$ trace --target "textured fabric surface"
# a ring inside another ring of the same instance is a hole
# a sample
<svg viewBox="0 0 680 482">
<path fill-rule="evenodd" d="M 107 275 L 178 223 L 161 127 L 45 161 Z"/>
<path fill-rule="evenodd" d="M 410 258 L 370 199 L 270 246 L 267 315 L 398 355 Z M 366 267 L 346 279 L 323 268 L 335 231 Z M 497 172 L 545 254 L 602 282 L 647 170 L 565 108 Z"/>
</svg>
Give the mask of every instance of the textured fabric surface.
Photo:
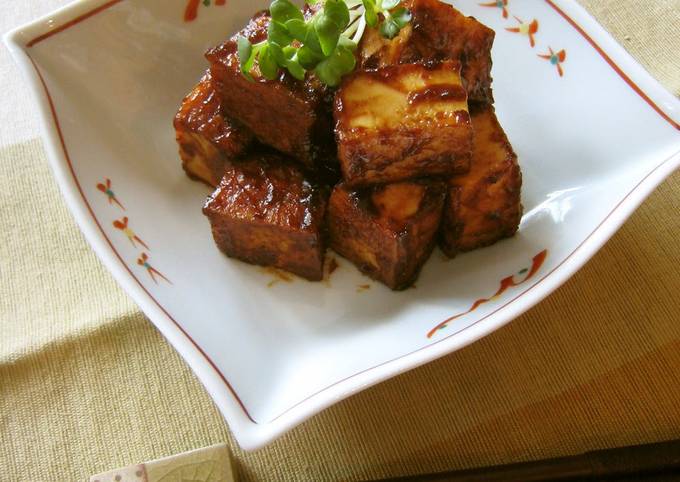
<svg viewBox="0 0 680 482">
<path fill-rule="evenodd" d="M 10 117 L 3 117 L 0 140 L 0 336 L 0 479 L 17 481 L 86 480 L 92 474 L 222 442 L 233 448 L 235 464 L 242 480 L 355 480 L 438 471 L 572 454 L 599 448 L 680 438 L 680 297 L 680 243 L 680 173 L 676 173 L 653 194 L 593 260 L 552 296 L 501 330 L 456 353 L 378 385 L 328 409 L 264 449 L 253 453 L 241 452 L 205 391 L 185 364 L 111 278 L 88 247 L 66 209 L 46 163 L 41 143 L 21 115 L 18 128 L 28 129 L 18 143 Z M 589 0 L 582 2 L 646 68 L 673 92 L 680 94 L 680 1 Z M 29 98 L 12 95 L 9 111 L 27 111 L 37 116 Z M 5 80 L 14 75 L 3 56 L 0 72 Z M 33 11 L 27 7 L 17 14 L 17 22 Z"/>
</svg>

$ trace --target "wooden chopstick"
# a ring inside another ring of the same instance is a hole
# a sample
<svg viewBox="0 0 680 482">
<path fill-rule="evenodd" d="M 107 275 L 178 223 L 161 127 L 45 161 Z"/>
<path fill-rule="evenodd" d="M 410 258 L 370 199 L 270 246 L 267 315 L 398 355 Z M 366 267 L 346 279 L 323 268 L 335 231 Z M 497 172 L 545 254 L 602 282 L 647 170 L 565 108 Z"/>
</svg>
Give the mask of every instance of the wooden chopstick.
<svg viewBox="0 0 680 482">
<path fill-rule="evenodd" d="M 388 479 L 383 479 L 379 482 L 405 482 L 416 481 L 439 482 L 545 482 L 563 480 L 638 480 L 646 482 L 680 481 L 680 440 L 666 442 L 593 451 L 579 455 L 475 469 Z"/>
</svg>

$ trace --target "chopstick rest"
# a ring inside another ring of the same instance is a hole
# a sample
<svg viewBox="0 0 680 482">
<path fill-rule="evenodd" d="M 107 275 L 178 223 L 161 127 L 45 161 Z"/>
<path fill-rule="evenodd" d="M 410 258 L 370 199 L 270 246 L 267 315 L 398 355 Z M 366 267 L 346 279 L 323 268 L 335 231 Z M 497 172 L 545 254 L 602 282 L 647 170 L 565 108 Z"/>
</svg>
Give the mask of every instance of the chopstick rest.
<svg viewBox="0 0 680 482">
<path fill-rule="evenodd" d="M 89 482 L 145 482 L 176 481 L 189 480 L 199 482 L 236 482 L 236 478 L 229 449 L 224 443 L 187 452 L 152 461 L 134 465 L 91 476 Z"/>
</svg>

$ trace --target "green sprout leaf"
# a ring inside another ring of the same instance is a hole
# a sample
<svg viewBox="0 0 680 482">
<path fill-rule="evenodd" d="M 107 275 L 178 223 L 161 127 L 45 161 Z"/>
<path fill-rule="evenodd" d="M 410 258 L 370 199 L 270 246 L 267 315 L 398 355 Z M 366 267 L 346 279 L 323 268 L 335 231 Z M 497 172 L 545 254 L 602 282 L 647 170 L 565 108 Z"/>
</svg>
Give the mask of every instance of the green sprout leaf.
<svg viewBox="0 0 680 482">
<path fill-rule="evenodd" d="M 286 58 L 284 54 L 283 49 L 279 44 L 270 41 L 269 46 L 270 54 L 271 54 L 278 66 L 285 66 Z"/>
<path fill-rule="evenodd" d="M 306 69 L 313 70 L 315 66 L 325 58 L 322 54 L 320 54 L 308 47 L 303 45 L 303 46 L 299 48 L 297 54 L 300 65 Z"/>
<path fill-rule="evenodd" d="M 281 69 L 285 69 L 296 79 L 303 80 L 309 71 L 313 71 L 322 82 L 330 86 L 337 86 L 343 77 L 354 70 L 356 66 L 355 52 L 363 30 L 359 22 L 363 22 L 370 27 L 378 28 L 383 36 L 392 39 L 411 21 L 411 13 L 400 5 L 402 0 L 323 0 L 321 8 L 310 18 L 305 19 L 303 12 L 290 0 L 273 0 L 270 6 L 271 19 L 268 27 L 266 40 L 254 45 L 245 37 L 239 36 L 237 40 L 237 51 L 240 69 L 244 76 L 252 80 L 254 63 L 258 63 L 259 71 L 265 79 L 276 79 Z"/>
<path fill-rule="evenodd" d="M 391 16 L 394 22 L 398 25 L 400 29 L 405 27 L 409 24 L 412 19 L 412 13 L 407 9 L 402 7 L 392 13 Z"/>
<path fill-rule="evenodd" d="M 250 70 L 252 69 L 255 58 L 253 46 L 248 39 L 240 35 L 237 40 L 237 49 L 239 60 L 240 67 L 241 71 L 245 76 L 250 77 Z"/>
<path fill-rule="evenodd" d="M 275 58 L 271 51 L 270 45 L 263 45 L 259 53 L 258 61 L 260 70 L 263 76 L 269 80 L 273 80 L 277 78 L 279 68 Z"/>
<path fill-rule="evenodd" d="M 400 8 L 392 14 L 388 14 L 380 27 L 380 32 L 382 36 L 388 39 L 392 39 L 398 35 L 401 29 L 409 23 L 411 19 L 411 14 L 406 8 Z"/>
<path fill-rule="evenodd" d="M 275 43 L 279 45 L 286 45 L 290 44 L 293 40 L 293 38 L 284 24 L 272 20 L 269 25 L 268 30 L 268 43 Z"/>
<path fill-rule="evenodd" d="M 363 4 L 365 11 L 364 15 L 365 19 L 367 25 L 371 27 L 376 27 L 378 23 L 377 7 L 375 1 L 376 0 L 363 0 Z"/>
<path fill-rule="evenodd" d="M 245 70 L 244 67 L 251 58 L 252 54 L 252 45 L 248 39 L 240 35 L 237 40 L 237 46 L 241 69 L 242 71 Z"/>
<path fill-rule="evenodd" d="M 356 59 L 352 49 L 343 46 L 339 46 L 334 51 L 332 55 L 318 64 L 314 71 L 321 81 L 332 87 L 337 86 L 343 76 L 353 71 L 356 65 Z"/>
<path fill-rule="evenodd" d="M 353 52 L 357 50 L 358 44 L 352 40 L 348 38 L 344 37 L 341 37 L 339 41 L 339 47 L 342 47 L 350 50 Z"/>
<path fill-rule="evenodd" d="M 299 61 L 297 53 L 295 53 L 291 58 L 287 60 L 286 64 L 286 68 L 292 76 L 298 80 L 304 80 L 306 73 L 306 69 L 302 67 Z"/>
<path fill-rule="evenodd" d="M 308 24 L 304 20 L 296 19 L 292 19 L 285 22 L 285 26 L 290 34 L 294 37 L 293 38 L 301 42 L 304 41 L 307 36 L 309 28 Z"/>
<path fill-rule="evenodd" d="M 391 20 L 386 20 L 381 24 L 380 28 L 380 32 L 382 36 L 388 39 L 393 39 L 399 33 L 399 29 L 397 25 Z"/>
<path fill-rule="evenodd" d="M 272 19 L 277 22 L 284 23 L 293 19 L 304 21 L 304 16 L 297 6 L 288 0 L 274 0 L 270 6 L 270 14 Z"/>
<path fill-rule="evenodd" d="M 307 30 L 307 34 L 302 42 L 303 44 L 321 55 L 324 55 L 320 40 L 316 31 L 313 25 L 310 25 Z"/>
<path fill-rule="evenodd" d="M 313 19 L 315 29 L 322 52 L 325 56 L 330 56 L 336 47 L 341 34 L 347 26 L 350 19 L 349 10 L 344 0 L 327 0 L 323 9 L 316 14 Z"/>
</svg>

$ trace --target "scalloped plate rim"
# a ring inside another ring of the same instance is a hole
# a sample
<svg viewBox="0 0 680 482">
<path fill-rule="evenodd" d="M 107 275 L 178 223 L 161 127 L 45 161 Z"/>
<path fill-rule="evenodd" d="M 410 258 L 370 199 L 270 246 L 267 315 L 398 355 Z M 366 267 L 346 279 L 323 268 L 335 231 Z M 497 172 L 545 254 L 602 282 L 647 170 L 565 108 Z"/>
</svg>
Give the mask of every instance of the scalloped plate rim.
<svg viewBox="0 0 680 482">
<path fill-rule="evenodd" d="M 367 370 L 335 384 L 305 400 L 269 423 L 254 423 L 247 415 L 236 395 L 225 389 L 225 382 L 171 318 L 145 291 L 129 273 L 127 268 L 117 257 L 91 215 L 70 169 L 52 113 L 49 99 L 26 51 L 27 40 L 50 31 L 49 21 L 63 24 L 104 5 L 126 0 L 81 0 L 67 5 L 49 14 L 4 34 L 4 41 L 28 82 L 38 104 L 41 120 L 41 128 L 49 161 L 60 189 L 77 223 L 98 257 L 119 283 L 190 366 L 212 397 L 228 423 L 241 447 L 246 450 L 254 450 L 267 444 L 294 427 L 333 404 L 371 386 L 453 352 L 500 328 L 538 303 L 564 283 L 592 257 L 655 189 L 664 180 L 680 166 L 680 151 L 658 165 L 624 198 L 580 246 L 556 268 L 531 285 L 526 291 L 533 291 L 519 302 L 511 301 L 501 309 L 455 336 L 435 342 L 421 349 Z M 666 106 L 673 105 L 673 110 L 680 112 L 680 102 L 645 71 L 581 6 L 562 0 L 552 0 L 579 20 L 581 26 L 617 63 L 641 88 L 646 94 L 662 98 Z"/>
</svg>

